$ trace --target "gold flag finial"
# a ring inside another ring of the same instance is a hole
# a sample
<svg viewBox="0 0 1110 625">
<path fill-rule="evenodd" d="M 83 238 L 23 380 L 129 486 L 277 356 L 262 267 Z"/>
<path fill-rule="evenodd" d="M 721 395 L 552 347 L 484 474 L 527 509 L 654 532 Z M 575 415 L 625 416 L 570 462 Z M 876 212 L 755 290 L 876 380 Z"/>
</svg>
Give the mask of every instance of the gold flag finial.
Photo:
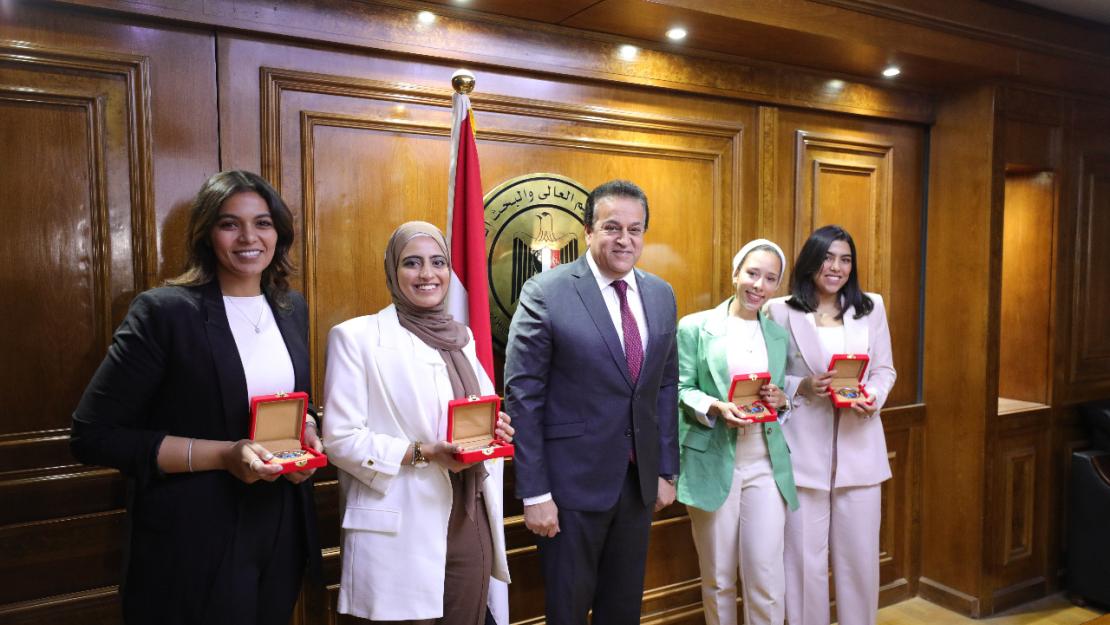
<svg viewBox="0 0 1110 625">
<path fill-rule="evenodd" d="M 461 69 L 454 72 L 450 81 L 455 92 L 465 95 L 469 95 L 473 90 L 476 83 L 476 78 L 469 70 Z"/>
</svg>

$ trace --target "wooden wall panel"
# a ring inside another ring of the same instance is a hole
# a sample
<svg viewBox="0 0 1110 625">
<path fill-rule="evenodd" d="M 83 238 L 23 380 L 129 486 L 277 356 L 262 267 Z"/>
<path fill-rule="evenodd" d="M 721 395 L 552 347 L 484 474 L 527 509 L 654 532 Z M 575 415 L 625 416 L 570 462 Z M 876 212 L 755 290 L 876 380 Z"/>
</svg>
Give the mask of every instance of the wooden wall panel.
<svg viewBox="0 0 1110 625">
<path fill-rule="evenodd" d="M 1052 257 L 1056 231 L 1055 175 L 1051 172 L 1006 174 L 1005 188 L 1001 275 L 1001 306 L 999 351 L 999 396 L 1043 404 L 1048 402 L 1051 379 L 1049 372 L 1051 326 L 1055 288 L 1052 263 L 1044 261 Z"/>
<path fill-rule="evenodd" d="M 108 344 L 112 325 L 149 264 L 141 253 L 133 253 L 136 240 L 145 248 L 144 224 L 149 222 L 151 205 L 137 174 L 144 163 L 149 166 L 149 136 L 136 122 L 147 114 L 145 62 L 140 58 L 91 52 L 73 53 L 59 49 L 29 48 L 12 42 L 0 47 L 0 120 L 6 148 L 2 157 L 3 187 L 8 191 L 0 199 L 0 209 L 9 219 L 0 241 L 3 282 L 13 290 L 13 321 L 0 339 L 7 353 L 22 355 L 1 364 L 0 374 L 12 382 L 14 405 L 23 407 L 0 427 L 7 434 L 68 427 L 70 411 Z"/>
<path fill-rule="evenodd" d="M 1110 382 L 1110 324 L 1107 324 L 1102 312 L 1110 309 L 1110 247 L 1104 244 L 1110 240 L 1110 154 L 1090 152 L 1083 155 L 1079 172 L 1080 194 L 1076 253 L 1079 258 L 1075 293 L 1077 298 L 1073 321 L 1073 345 L 1075 349 L 1072 361 L 1073 381 Z"/>
<path fill-rule="evenodd" d="M 987 462 L 988 416 L 997 412 L 997 354 L 987 347 L 997 344 L 997 333 L 992 336 L 986 321 L 997 317 L 997 286 L 991 279 L 997 249 L 991 246 L 997 241 L 994 207 L 1002 202 L 1002 180 L 994 178 L 997 160 L 994 139 L 994 90 L 982 87 L 952 97 L 940 108 L 937 123 L 931 131 L 927 264 L 925 302 L 924 399 L 928 408 L 923 478 L 923 503 L 922 511 L 921 590 L 924 597 L 960 612 L 976 616 L 991 613 L 983 598 L 984 525 Z M 959 305 L 952 305 L 955 293 L 959 294 Z M 952 392 L 954 380 L 961 392 Z"/>
<path fill-rule="evenodd" d="M 0 572 L 7 581 L 0 593 L 0 606 L 45 597 L 110 586 L 118 583 L 122 558 L 121 537 L 124 531 L 124 511 L 114 510 L 109 512 L 11 525 L 0 528 L 0 545 L 6 556 L 0 564 Z"/>
<path fill-rule="evenodd" d="M 991 611 L 999 611 L 1044 595 L 1048 587 L 1047 557 L 1048 523 L 1049 452 L 1051 442 L 1043 433 L 1049 428 L 1051 412 L 1048 407 L 1006 417 L 1005 427 L 988 450 L 993 460 L 988 478 L 986 543 L 991 551 L 987 558 Z"/>
<path fill-rule="evenodd" d="M 1110 165 L 1110 107 L 1104 102 L 1077 100 L 1072 103 L 1072 114 L 1065 142 L 1065 169 L 1061 178 L 1060 245 L 1058 260 L 1060 314 L 1057 321 L 1057 347 L 1054 358 L 1056 387 L 1054 394 L 1058 403 L 1069 404 L 1110 397 L 1110 336 L 1105 319 L 1106 306 L 1110 301 L 1110 252 L 1104 242 L 1110 234 Z"/>
<path fill-rule="evenodd" d="M 1030 445 L 1008 449 L 1002 453 L 1003 491 L 1004 495 L 1002 547 L 1000 555 L 1003 565 L 1009 565 L 1029 558 L 1033 549 L 1033 510 L 1035 487 L 1036 459 L 1036 449 Z"/>
<path fill-rule="evenodd" d="M 25 407 L 3 422 L 4 434 L 68 425 L 67 409 L 75 405 L 80 389 L 96 365 L 107 340 L 110 313 L 107 293 L 109 276 L 101 275 L 103 249 L 107 248 L 107 207 L 101 192 L 103 181 L 101 104 L 95 95 L 86 98 L 46 95 L 20 96 L 12 92 L 0 93 L 0 136 L 6 148 L 0 162 L 5 192 L 0 199 L 0 209 L 7 223 L 0 236 L 0 278 L 11 294 L 9 313 L 12 323 L 0 330 L 0 343 L 5 353 L 22 355 L 0 362 L 0 376 L 12 383 L 12 405 Z M 36 173 L 45 167 L 59 172 L 54 185 L 45 185 Z M 42 334 L 25 331 L 36 322 L 44 323 Z M 32 206 L 25 205 L 28 198 L 38 198 Z M 58 233 L 43 240 L 42 232 Z M 52 340 L 45 346 L 40 341 L 46 337 Z M 17 87 L 5 80 L 7 90 Z M 41 288 L 48 281 L 53 288 Z"/>
</svg>

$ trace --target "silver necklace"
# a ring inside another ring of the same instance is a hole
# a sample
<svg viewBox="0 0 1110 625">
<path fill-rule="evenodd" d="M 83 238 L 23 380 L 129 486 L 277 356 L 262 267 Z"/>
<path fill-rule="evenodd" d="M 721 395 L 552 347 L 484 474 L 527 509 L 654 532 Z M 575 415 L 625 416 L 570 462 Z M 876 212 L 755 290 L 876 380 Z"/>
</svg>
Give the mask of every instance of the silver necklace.
<svg viewBox="0 0 1110 625">
<path fill-rule="evenodd" d="M 246 320 L 252 325 L 256 334 L 260 334 L 261 330 L 260 325 L 261 325 L 265 310 L 265 301 L 260 309 L 257 322 L 251 320 L 251 318 L 235 303 L 234 299 L 229 296 L 225 296 L 225 301 L 231 304 L 234 309 Z"/>
<path fill-rule="evenodd" d="M 744 342 L 743 349 L 749 354 L 753 354 L 755 349 L 755 342 L 757 338 L 761 338 L 761 326 L 757 319 L 754 327 Z M 750 321 L 737 316 L 740 321 Z M 741 328 L 745 324 L 740 324 Z"/>
</svg>

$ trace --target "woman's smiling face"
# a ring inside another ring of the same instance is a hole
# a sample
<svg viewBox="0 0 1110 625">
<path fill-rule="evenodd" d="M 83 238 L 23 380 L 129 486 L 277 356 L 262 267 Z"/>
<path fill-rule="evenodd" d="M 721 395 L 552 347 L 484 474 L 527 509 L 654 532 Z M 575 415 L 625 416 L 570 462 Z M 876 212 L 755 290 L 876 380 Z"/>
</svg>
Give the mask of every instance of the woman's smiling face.
<svg viewBox="0 0 1110 625">
<path fill-rule="evenodd" d="M 450 282 L 450 267 L 446 255 L 433 238 L 428 236 L 416 236 L 405 245 L 400 254 L 400 261 L 397 270 L 398 289 L 412 305 L 421 308 L 435 308 L 445 299 Z"/>
</svg>

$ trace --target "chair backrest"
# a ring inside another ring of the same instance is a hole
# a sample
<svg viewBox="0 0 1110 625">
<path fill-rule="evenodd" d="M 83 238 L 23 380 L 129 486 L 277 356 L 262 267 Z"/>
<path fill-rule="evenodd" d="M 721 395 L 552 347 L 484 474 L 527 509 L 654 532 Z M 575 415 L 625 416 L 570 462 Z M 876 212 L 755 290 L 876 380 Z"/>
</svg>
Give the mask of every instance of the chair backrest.
<svg viewBox="0 0 1110 625">
<path fill-rule="evenodd" d="M 1080 405 L 1079 409 L 1091 433 L 1091 441 L 1093 448 L 1110 451 L 1110 400 L 1100 400 Z"/>
</svg>

